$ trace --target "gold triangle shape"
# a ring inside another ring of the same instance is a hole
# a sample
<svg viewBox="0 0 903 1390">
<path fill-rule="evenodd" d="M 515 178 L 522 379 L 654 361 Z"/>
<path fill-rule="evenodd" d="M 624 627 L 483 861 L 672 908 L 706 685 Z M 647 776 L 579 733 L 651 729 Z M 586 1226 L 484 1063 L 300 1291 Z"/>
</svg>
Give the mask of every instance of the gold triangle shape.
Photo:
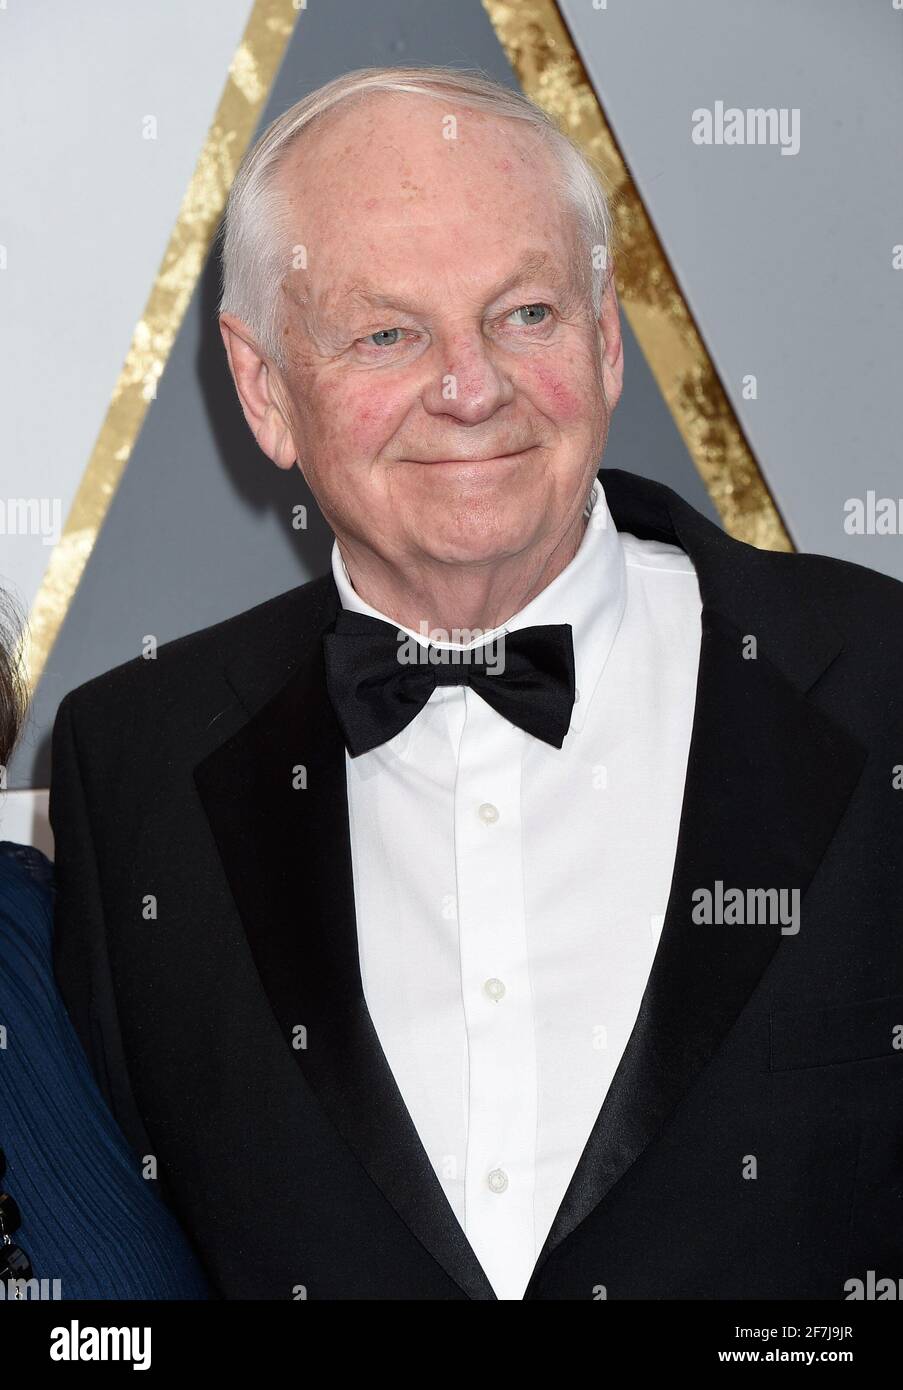
<svg viewBox="0 0 903 1390">
<path fill-rule="evenodd" d="M 300 12 L 293 0 L 255 0 L 244 33 L 231 61 L 227 79 L 143 313 L 136 326 L 101 429 L 30 612 L 22 655 L 30 689 L 34 689 L 43 671 L 131 453 L 205 262 L 241 157 L 251 141 Z"/>
<path fill-rule="evenodd" d="M 615 262 L 616 282 L 623 309 L 684 441 L 729 533 L 762 548 L 788 551 L 794 548 L 736 417 L 554 0 L 481 0 L 524 92 L 552 114 L 593 160 L 609 191 L 620 253 Z M 273 81 L 304 3 L 297 0 L 255 0 L 165 253 L 115 387 L 107 414 L 29 616 L 24 657 L 31 690 L 40 678 L 135 443 L 208 254 L 237 166 L 255 131 Z"/>
</svg>

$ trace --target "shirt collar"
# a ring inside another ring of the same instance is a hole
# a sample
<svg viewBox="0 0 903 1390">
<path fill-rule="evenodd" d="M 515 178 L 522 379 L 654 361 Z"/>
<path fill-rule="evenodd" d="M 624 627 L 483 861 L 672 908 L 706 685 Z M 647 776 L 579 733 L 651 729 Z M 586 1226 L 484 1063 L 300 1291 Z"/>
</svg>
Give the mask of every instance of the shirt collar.
<svg viewBox="0 0 903 1390">
<path fill-rule="evenodd" d="M 596 477 L 584 513 L 587 525 L 575 556 L 550 584 L 501 626 L 468 645 L 475 646 L 504 631 L 514 631 L 533 625 L 570 623 L 573 635 L 577 697 L 570 726 L 579 731 L 585 723 L 587 712 L 617 634 L 626 603 L 626 582 L 624 557 L 616 526 L 609 510 L 601 481 Z M 354 590 L 336 540 L 331 551 L 332 571 L 342 607 L 378 618 L 425 644 L 425 635 L 404 627 L 367 603 Z M 449 642 L 437 642 L 441 648 L 457 645 Z"/>
</svg>

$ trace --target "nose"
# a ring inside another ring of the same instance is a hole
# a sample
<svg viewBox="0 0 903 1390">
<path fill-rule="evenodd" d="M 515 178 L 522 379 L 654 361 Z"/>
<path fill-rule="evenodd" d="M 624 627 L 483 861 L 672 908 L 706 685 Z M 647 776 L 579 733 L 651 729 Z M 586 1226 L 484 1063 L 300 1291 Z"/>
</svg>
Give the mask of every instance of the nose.
<svg viewBox="0 0 903 1390">
<path fill-rule="evenodd" d="M 510 378 L 494 358 L 481 333 L 459 333 L 435 344 L 437 365 L 422 395 L 423 406 L 429 414 L 447 416 L 466 424 L 477 424 L 491 417 L 499 408 L 512 400 L 514 391 Z"/>
</svg>

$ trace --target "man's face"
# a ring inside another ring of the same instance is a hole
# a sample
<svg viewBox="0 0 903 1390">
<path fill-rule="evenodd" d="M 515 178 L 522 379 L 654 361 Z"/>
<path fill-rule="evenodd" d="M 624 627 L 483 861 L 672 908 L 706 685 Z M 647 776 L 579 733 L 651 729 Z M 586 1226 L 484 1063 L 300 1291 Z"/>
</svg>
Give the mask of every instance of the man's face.
<svg viewBox="0 0 903 1390">
<path fill-rule="evenodd" d="M 307 267 L 287 275 L 281 309 L 287 368 L 270 374 L 269 389 L 285 418 L 303 475 L 340 542 L 407 573 L 438 564 L 474 566 L 552 546 L 577 524 L 604 446 L 609 417 L 620 390 L 620 346 L 613 289 L 608 291 L 602 321 L 595 321 L 590 300 L 590 248 L 579 238 L 574 213 L 556 189 L 557 165 L 539 138 L 519 123 L 468 110 L 457 110 L 457 138 L 448 138 L 448 113 L 441 101 L 378 97 L 358 108 L 334 113 L 310 141 L 293 149 L 279 179 L 289 201 L 293 241 L 305 246 Z"/>
</svg>

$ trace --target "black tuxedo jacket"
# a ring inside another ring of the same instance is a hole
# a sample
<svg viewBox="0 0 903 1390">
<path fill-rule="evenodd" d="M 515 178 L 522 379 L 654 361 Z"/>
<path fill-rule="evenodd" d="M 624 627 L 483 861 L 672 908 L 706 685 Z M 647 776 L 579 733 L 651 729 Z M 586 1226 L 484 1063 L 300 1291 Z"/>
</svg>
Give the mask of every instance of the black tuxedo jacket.
<svg viewBox="0 0 903 1390">
<path fill-rule="evenodd" d="M 844 1281 L 903 1272 L 903 585 L 869 570 L 823 557 L 762 552 L 731 539 L 664 486 L 608 468 L 600 474 L 618 530 L 679 543 L 695 562 L 704 603 L 701 665 L 676 861 L 664 927 L 635 1027 L 528 1286 L 527 1299 L 845 1298 Z M 321 639 L 339 610 L 331 574 L 87 682 L 62 701 L 54 732 L 51 808 L 59 877 L 55 965 L 64 997 L 111 1106 L 137 1154 L 157 1156 L 162 1187 L 225 1298 L 491 1300 L 495 1294 L 443 1195 L 383 1054 L 361 992 L 342 741 L 326 692 Z M 776 923 L 704 925 L 693 920 L 697 889 L 799 889 L 802 921 L 795 936 Z"/>
</svg>

